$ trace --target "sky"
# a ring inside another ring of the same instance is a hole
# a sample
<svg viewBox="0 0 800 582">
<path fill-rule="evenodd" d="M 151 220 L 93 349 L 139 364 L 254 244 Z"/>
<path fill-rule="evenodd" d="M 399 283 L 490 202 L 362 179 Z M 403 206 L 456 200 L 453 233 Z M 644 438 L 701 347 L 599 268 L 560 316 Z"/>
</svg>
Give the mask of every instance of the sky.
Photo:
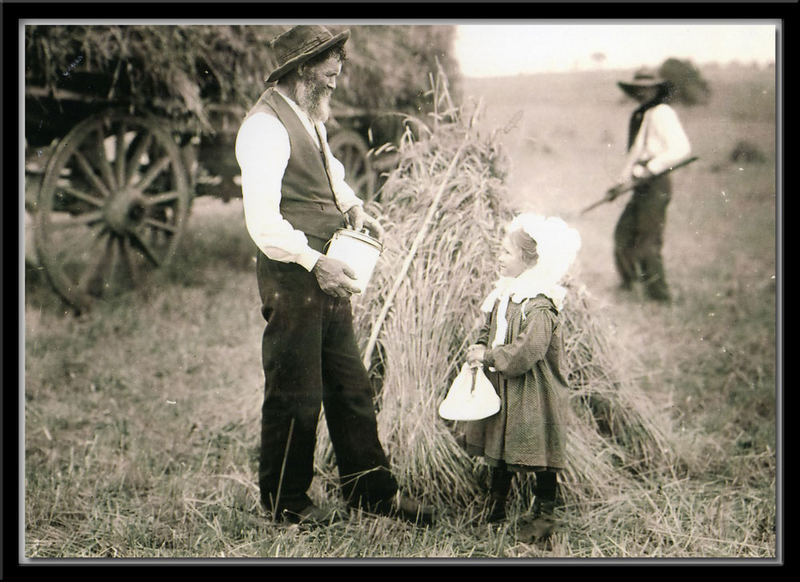
<svg viewBox="0 0 800 582">
<path fill-rule="evenodd" d="M 778 23 L 770 21 L 756 21 L 744 24 L 702 24 L 677 22 L 653 24 L 582 23 L 459 25 L 455 46 L 455 51 L 463 74 L 468 77 L 504 76 L 528 73 L 599 69 L 629 69 L 644 65 L 657 66 L 670 57 L 688 60 L 697 65 L 713 62 L 726 64 L 734 60 L 749 64 L 755 61 L 762 65 L 775 62 Z"/>
</svg>

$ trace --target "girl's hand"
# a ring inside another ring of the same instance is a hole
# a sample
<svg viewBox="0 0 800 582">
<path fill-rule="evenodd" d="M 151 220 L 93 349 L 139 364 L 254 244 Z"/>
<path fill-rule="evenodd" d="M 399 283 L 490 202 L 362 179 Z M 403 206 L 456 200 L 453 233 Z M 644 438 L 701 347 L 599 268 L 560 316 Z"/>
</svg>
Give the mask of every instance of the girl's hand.
<svg viewBox="0 0 800 582">
<path fill-rule="evenodd" d="M 481 344 L 475 344 L 468 347 L 466 356 L 467 360 L 467 363 L 471 366 L 479 365 L 483 363 L 486 351 L 486 346 Z"/>
</svg>

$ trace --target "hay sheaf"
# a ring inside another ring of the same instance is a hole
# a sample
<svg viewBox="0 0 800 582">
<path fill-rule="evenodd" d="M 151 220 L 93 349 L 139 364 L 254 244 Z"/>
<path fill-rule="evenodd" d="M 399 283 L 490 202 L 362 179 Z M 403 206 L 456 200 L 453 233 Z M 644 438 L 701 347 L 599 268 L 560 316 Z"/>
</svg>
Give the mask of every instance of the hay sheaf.
<svg viewBox="0 0 800 582">
<path fill-rule="evenodd" d="M 467 456 L 459 443 L 460 426 L 438 418 L 437 408 L 464 359 L 465 349 L 473 340 L 482 316 L 478 308 L 496 275 L 495 257 L 503 227 L 514 213 L 506 204 L 506 161 L 500 141 L 503 132 L 480 135 L 458 109 L 449 108 L 439 115 L 418 140 L 406 139 L 399 148 L 400 165 L 390 174 L 372 211 L 378 213 L 386 227 L 385 248 L 366 293 L 353 302 L 359 334 L 365 340 L 380 326 L 374 351 L 368 357 L 379 388 L 379 432 L 403 488 L 440 505 L 468 504 L 481 494 L 483 471 L 481 462 Z M 568 440 L 569 467 L 563 479 L 562 495 L 572 503 L 580 504 L 601 495 L 599 488 L 637 478 L 670 464 L 664 417 L 616 366 L 614 345 L 608 329 L 594 319 L 591 295 L 574 280 L 569 301 L 563 312 L 567 358 L 571 372 L 570 425 Z M 436 193 L 442 194 L 429 224 L 425 223 Z M 406 272 L 399 272 L 411 251 L 415 253 Z M 386 311 L 385 319 L 376 323 L 380 312 Z M 423 232 L 420 245 L 412 247 Z M 388 296 L 394 286 L 397 294 Z"/>
<path fill-rule="evenodd" d="M 598 312 L 598 305 L 589 291 L 576 280 L 571 283 L 571 292 L 562 314 L 571 406 L 569 410 L 572 419 L 567 436 L 568 464 L 564 480 L 569 484 L 564 489 L 565 497 L 578 504 L 607 495 L 610 485 L 625 488 L 630 480 L 638 481 L 673 471 L 676 459 L 670 443 L 672 438 L 670 412 L 660 407 L 637 385 L 637 378 L 644 376 L 641 369 L 622 368 L 620 354 L 621 347 L 614 337 L 614 329 Z M 624 359 L 631 367 L 631 357 Z"/>
</svg>

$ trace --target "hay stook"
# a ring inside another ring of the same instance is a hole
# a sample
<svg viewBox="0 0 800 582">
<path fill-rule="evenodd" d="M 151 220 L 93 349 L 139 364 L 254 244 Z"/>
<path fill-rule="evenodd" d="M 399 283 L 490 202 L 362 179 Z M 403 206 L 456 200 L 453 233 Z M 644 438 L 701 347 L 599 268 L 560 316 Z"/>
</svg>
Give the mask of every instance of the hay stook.
<svg viewBox="0 0 800 582">
<path fill-rule="evenodd" d="M 502 230 L 514 213 L 506 204 L 507 164 L 498 132 L 482 135 L 472 124 L 480 111 L 477 105 L 471 119 L 449 103 L 445 81 L 434 81 L 435 104 L 446 105 L 425 128 L 419 140 L 407 135 L 399 147 L 399 162 L 382 187 L 380 202 L 373 202 L 368 210 L 379 216 L 386 229 L 383 252 L 367 291 L 353 300 L 357 330 L 364 343 L 374 334 L 377 315 L 385 313 L 368 361 L 376 390 L 379 432 L 402 488 L 439 506 L 467 506 L 483 495 L 484 464 L 466 455 L 460 443 L 461 426 L 438 417 L 437 410 L 461 364 L 483 318 L 478 308 L 496 277 L 496 258 Z M 569 467 L 562 478 L 562 497 L 579 505 L 601 494 L 597 484 L 622 483 L 621 472 L 631 479 L 662 464 L 668 454 L 661 418 L 634 384 L 616 369 L 613 344 L 606 328 L 594 321 L 591 295 L 575 281 L 563 313 L 567 359 L 571 383 L 570 414 L 572 421 L 568 436 Z M 333 460 L 323 425 L 319 447 L 328 451 L 319 471 L 333 471 Z M 516 484 L 517 489 L 531 487 L 526 479 Z M 412 243 L 424 232 L 421 242 L 414 249 Z M 449 169 L 456 156 L 455 171 Z"/>
</svg>

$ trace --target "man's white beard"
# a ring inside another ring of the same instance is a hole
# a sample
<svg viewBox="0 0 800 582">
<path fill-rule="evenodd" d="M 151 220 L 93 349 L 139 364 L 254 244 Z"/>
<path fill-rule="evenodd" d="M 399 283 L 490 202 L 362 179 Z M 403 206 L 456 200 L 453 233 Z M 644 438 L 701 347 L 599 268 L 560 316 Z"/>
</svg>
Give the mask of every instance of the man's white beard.
<svg viewBox="0 0 800 582">
<path fill-rule="evenodd" d="M 300 83 L 297 89 L 297 101 L 300 106 L 311 118 L 314 122 L 325 123 L 328 119 L 331 113 L 330 107 L 331 93 L 324 88 L 316 92 L 314 86 Z"/>
</svg>

